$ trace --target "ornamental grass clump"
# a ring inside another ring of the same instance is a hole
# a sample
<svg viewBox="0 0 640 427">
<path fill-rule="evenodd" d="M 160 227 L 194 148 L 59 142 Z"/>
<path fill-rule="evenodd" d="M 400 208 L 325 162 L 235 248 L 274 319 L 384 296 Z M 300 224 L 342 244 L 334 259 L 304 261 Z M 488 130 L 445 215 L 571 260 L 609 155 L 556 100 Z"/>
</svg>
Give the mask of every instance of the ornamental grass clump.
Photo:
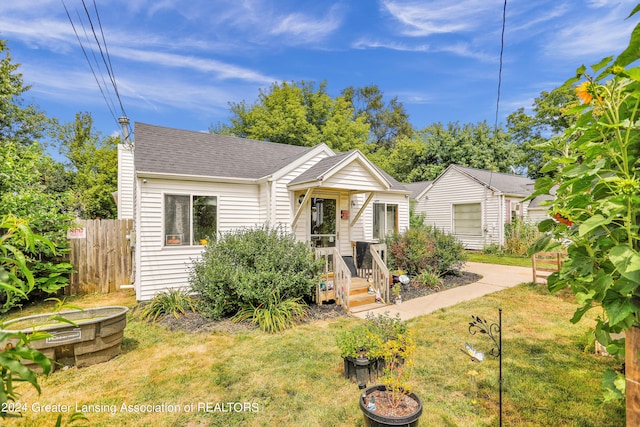
<svg viewBox="0 0 640 427">
<path fill-rule="evenodd" d="M 142 321 L 153 322 L 167 315 L 171 315 L 177 319 L 182 315 L 185 315 L 187 311 L 195 312 L 195 308 L 191 297 L 187 291 L 176 289 L 169 289 L 158 294 L 148 303 L 142 306 L 140 317 Z"/>
<path fill-rule="evenodd" d="M 294 298 L 282 299 L 276 291 L 267 301 L 256 306 L 251 305 L 243 308 L 231 318 L 235 322 L 250 320 L 262 330 L 269 333 L 277 333 L 293 327 L 308 317 L 308 312 L 307 305 L 299 298 Z"/>
</svg>

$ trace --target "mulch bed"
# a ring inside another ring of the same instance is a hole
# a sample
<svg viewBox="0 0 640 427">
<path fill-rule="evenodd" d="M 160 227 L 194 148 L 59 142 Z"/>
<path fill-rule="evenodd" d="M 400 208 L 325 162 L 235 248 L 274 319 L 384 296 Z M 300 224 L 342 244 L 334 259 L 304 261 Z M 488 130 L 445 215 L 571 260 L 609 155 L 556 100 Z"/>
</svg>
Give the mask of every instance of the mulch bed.
<svg viewBox="0 0 640 427">
<path fill-rule="evenodd" d="M 244 332 L 256 329 L 258 327 L 249 321 L 234 322 L 227 318 L 219 320 L 211 320 L 199 313 L 189 312 L 178 318 L 171 316 L 165 316 L 159 323 L 173 331 L 232 333 Z M 457 274 L 444 275 L 441 286 L 435 288 L 417 287 L 411 284 L 402 285 L 402 296 L 404 301 L 424 296 L 447 289 L 472 283 L 480 279 L 479 275 L 467 272 L 461 272 Z M 306 322 L 325 320 L 341 317 L 348 317 L 347 313 L 337 304 L 324 304 L 320 305 L 309 304 L 309 315 Z"/>
</svg>

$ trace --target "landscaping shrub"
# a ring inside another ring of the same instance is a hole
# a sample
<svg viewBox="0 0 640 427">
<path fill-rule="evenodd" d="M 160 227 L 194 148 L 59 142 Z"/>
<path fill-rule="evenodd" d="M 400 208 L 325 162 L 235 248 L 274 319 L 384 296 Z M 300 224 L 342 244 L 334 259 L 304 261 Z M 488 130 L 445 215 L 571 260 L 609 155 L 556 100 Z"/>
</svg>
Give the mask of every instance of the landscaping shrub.
<svg viewBox="0 0 640 427">
<path fill-rule="evenodd" d="M 315 259 L 315 254 L 312 248 L 301 242 L 296 241 L 293 235 L 285 233 L 279 228 L 271 228 L 265 226 L 256 228 L 243 228 L 224 234 L 216 241 L 211 243 L 206 247 L 201 259 L 194 262 L 190 272 L 190 280 L 192 289 L 201 295 L 200 309 L 211 318 L 217 318 L 234 313 L 247 306 L 257 307 L 271 298 L 275 291 L 282 300 L 310 297 L 319 280 L 321 261 Z"/>
<path fill-rule="evenodd" d="M 427 269 L 439 275 L 443 275 L 448 272 L 458 270 L 467 258 L 462 245 L 455 236 L 443 232 L 434 227 L 425 226 L 408 230 L 402 234 L 396 234 L 389 238 L 387 243 L 389 250 L 391 267 L 405 271 L 410 275 L 418 275 Z"/>
<path fill-rule="evenodd" d="M 401 319 L 398 313 L 395 317 L 391 317 L 388 312 L 376 316 L 371 313 L 367 314 L 366 321 L 355 326 L 349 329 L 341 329 L 336 334 L 336 343 L 340 351 L 341 357 L 364 358 L 374 359 L 384 357 L 384 348 L 385 343 L 395 340 L 407 333 L 407 322 Z"/>
</svg>

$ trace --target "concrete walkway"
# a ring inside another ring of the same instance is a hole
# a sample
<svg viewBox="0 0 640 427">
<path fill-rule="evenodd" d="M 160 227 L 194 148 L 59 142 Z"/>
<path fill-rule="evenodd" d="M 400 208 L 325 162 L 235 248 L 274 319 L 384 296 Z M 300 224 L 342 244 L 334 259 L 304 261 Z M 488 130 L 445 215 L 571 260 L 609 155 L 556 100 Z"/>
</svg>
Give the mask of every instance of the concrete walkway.
<svg viewBox="0 0 640 427">
<path fill-rule="evenodd" d="M 392 316 L 396 316 L 396 312 L 400 314 L 401 319 L 406 320 L 433 312 L 442 308 L 451 306 L 464 301 L 470 300 L 523 283 L 532 282 L 532 268 L 518 267 L 471 262 L 467 262 L 464 270 L 483 276 L 480 280 L 471 284 L 450 289 L 407 301 L 397 305 L 380 305 L 375 308 L 352 314 L 363 319 L 368 313 L 377 314 L 387 312 Z"/>
</svg>

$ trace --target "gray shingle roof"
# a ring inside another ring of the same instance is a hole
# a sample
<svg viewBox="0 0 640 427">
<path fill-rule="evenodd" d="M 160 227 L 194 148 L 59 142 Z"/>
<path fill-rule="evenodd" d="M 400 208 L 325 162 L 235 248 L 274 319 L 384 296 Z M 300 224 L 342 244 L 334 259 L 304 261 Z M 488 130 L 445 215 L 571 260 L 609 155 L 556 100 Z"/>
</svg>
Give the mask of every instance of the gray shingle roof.
<svg viewBox="0 0 640 427">
<path fill-rule="evenodd" d="M 405 184 L 404 183 L 404 187 L 408 190 L 412 192 L 410 198 L 415 199 L 434 181 L 419 181 L 421 182 L 416 182 Z"/>
<path fill-rule="evenodd" d="M 216 177 L 257 179 L 270 175 L 310 151 L 310 148 L 241 138 L 230 136 L 175 129 L 135 122 L 135 169 L 139 172 L 145 172 Z"/>
<path fill-rule="evenodd" d="M 346 157 L 352 153 L 350 151 L 345 153 L 341 153 L 321 159 L 321 160 L 304 172 L 290 182 L 290 184 L 302 183 L 311 181 L 316 180 L 325 175 L 330 169 L 336 165 Z"/>
<path fill-rule="evenodd" d="M 508 194 L 527 196 L 533 192 L 535 181 L 523 176 L 516 175 L 471 168 L 457 165 L 451 165 L 453 167 L 483 184 L 487 185 L 503 193 Z"/>
</svg>

